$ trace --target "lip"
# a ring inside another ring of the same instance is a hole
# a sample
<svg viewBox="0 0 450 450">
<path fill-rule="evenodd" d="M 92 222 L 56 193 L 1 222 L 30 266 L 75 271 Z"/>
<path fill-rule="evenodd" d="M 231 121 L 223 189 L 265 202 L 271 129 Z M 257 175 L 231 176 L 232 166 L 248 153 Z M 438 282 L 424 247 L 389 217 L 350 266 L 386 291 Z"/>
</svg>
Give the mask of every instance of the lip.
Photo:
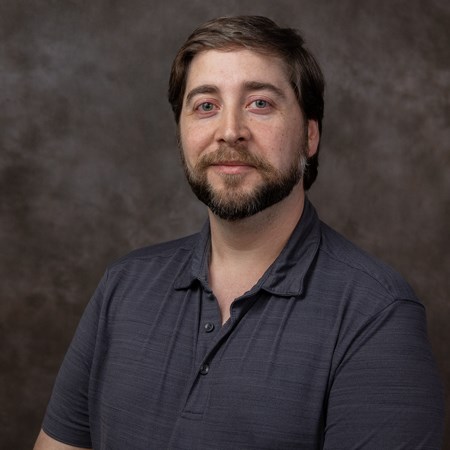
<svg viewBox="0 0 450 450">
<path fill-rule="evenodd" d="M 236 161 L 223 161 L 212 164 L 211 167 L 216 171 L 221 173 L 232 174 L 241 174 L 254 169 L 253 165 L 244 162 Z"/>
</svg>

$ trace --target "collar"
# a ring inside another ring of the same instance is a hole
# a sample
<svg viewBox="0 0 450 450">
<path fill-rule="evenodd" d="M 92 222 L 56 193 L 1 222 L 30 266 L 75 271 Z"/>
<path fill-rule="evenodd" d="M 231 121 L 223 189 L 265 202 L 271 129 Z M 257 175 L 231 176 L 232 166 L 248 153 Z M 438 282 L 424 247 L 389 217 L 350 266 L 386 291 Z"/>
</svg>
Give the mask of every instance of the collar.
<svg viewBox="0 0 450 450">
<path fill-rule="evenodd" d="M 274 262 L 268 269 L 251 291 L 252 293 L 257 290 L 262 289 L 274 295 L 286 297 L 299 296 L 303 293 L 305 279 L 309 269 L 317 253 L 320 243 L 320 222 L 315 209 L 306 197 L 304 209 L 300 219 L 283 250 Z M 210 232 L 209 221 L 207 221 L 198 235 L 196 243 L 192 250 L 191 261 L 176 279 L 174 285 L 175 289 L 188 289 L 197 279 L 208 291 L 208 263 L 210 248 Z"/>
</svg>

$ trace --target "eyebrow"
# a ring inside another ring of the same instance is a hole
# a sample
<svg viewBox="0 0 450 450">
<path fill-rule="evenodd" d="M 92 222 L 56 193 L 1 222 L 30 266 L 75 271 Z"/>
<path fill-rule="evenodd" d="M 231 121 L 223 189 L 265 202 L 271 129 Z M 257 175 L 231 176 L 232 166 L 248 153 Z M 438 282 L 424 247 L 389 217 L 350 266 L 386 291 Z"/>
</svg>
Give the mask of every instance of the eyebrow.
<svg viewBox="0 0 450 450">
<path fill-rule="evenodd" d="M 270 91 L 277 96 L 281 98 L 286 98 L 284 91 L 271 83 L 255 81 L 249 81 L 244 83 L 244 91 L 255 91 L 266 90 Z M 219 92 L 218 86 L 207 84 L 193 88 L 186 96 L 186 104 L 190 103 L 193 97 L 197 95 L 204 94 L 215 94 Z"/>
<path fill-rule="evenodd" d="M 244 83 L 245 90 L 249 91 L 253 91 L 266 90 L 270 91 L 277 96 L 281 98 L 285 98 L 286 96 L 282 89 L 270 83 L 264 82 L 253 81 L 249 81 Z"/>
<path fill-rule="evenodd" d="M 186 104 L 189 104 L 193 97 L 200 94 L 214 94 L 218 92 L 218 88 L 216 86 L 212 85 L 204 84 L 206 85 L 201 85 L 195 88 L 194 88 L 190 91 L 189 92 L 186 97 Z"/>
</svg>

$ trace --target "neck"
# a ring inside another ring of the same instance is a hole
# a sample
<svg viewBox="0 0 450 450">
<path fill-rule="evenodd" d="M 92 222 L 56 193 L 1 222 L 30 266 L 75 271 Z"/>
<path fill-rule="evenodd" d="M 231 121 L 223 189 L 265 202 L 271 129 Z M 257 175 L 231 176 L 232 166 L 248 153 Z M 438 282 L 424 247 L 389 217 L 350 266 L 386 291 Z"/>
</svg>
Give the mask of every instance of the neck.
<svg viewBox="0 0 450 450">
<path fill-rule="evenodd" d="M 285 245 L 302 214 L 304 206 L 304 192 L 301 186 L 296 186 L 289 196 L 280 202 L 265 210 L 248 218 L 232 222 L 221 219 L 209 212 L 211 231 L 211 262 L 224 264 L 229 263 L 235 265 L 241 263 L 255 264 L 268 267 L 277 257 Z"/>
<path fill-rule="evenodd" d="M 230 317 L 230 306 L 234 300 L 252 288 L 275 260 L 281 252 L 300 218 L 304 208 L 304 192 L 301 186 L 296 186 L 289 196 L 277 204 L 251 217 L 235 222 L 225 221 L 209 212 L 211 231 L 211 252 L 209 264 L 209 283 L 217 298 L 223 323 Z"/>
</svg>

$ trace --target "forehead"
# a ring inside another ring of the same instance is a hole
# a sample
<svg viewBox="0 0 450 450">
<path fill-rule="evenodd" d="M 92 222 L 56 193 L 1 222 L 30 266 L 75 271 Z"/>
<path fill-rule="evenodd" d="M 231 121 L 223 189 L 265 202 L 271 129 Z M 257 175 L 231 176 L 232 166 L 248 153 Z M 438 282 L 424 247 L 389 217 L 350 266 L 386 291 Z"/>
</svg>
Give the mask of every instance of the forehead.
<svg viewBox="0 0 450 450">
<path fill-rule="evenodd" d="M 210 83 L 228 85 L 239 83 L 245 81 L 255 81 L 275 83 L 281 87 L 289 88 L 290 84 L 287 65 L 280 57 L 254 50 L 241 48 L 235 48 L 230 50 L 206 50 L 199 53 L 192 60 L 187 74 L 186 85 L 186 91 L 197 85 Z"/>
</svg>

